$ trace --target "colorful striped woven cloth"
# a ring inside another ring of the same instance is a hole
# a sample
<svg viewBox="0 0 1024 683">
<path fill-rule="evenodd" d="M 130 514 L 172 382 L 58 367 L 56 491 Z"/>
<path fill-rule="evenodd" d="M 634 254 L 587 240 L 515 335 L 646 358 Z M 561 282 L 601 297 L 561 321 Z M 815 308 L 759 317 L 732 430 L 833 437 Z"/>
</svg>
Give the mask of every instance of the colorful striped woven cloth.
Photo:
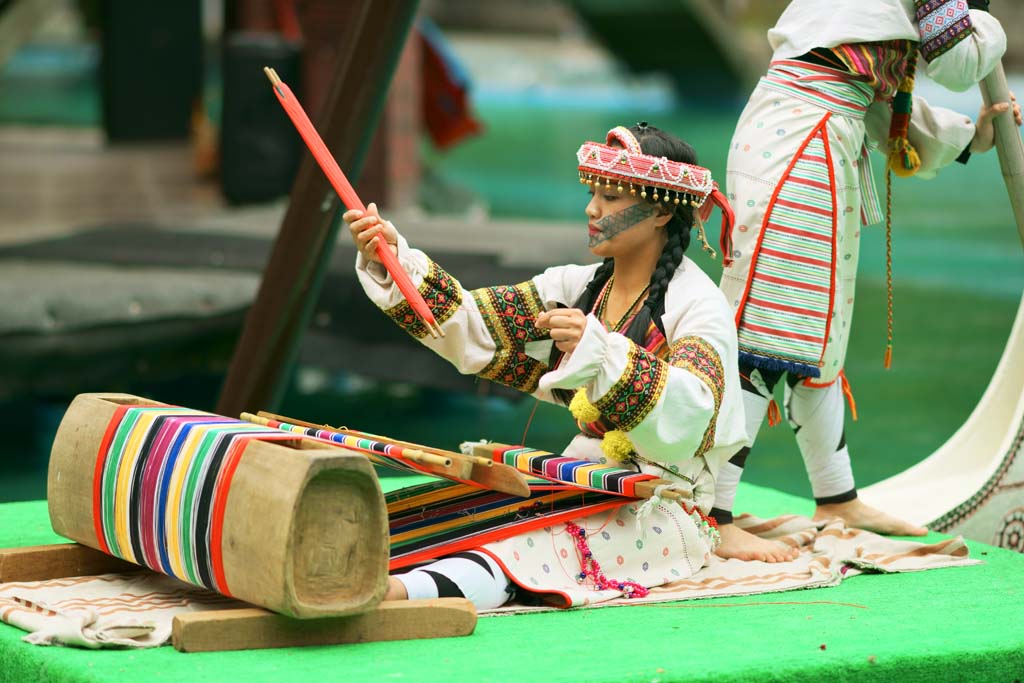
<svg viewBox="0 0 1024 683">
<path fill-rule="evenodd" d="M 657 479 L 656 476 L 588 461 L 580 460 L 521 446 L 497 447 L 493 452 L 494 460 L 550 481 L 569 485 L 574 488 L 605 492 L 614 495 L 636 498 L 635 485 L 640 482 Z"/>
<path fill-rule="evenodd" d="M 164 406 L 124 406 L 119 406 L 108 425 L 96 459 L 93 487 L 93 518 L 100 550 L 184 581 L 230 595 L 223 568 L 221 542 L 225 508 L 232 477 L 247 443 L 251 440 L 285 441 L 295 437 L 279 430 L 183 408 Z"/>
<path fill-rule="evenodd" d="M 630 503 L 631 499 L 609 493 L 562 486 L 555 490 L 543 480 L 530 482 L 531 496 L 527 499 L 455 482 L 440 480 L 394 491 L 386 495 L 391 539 L 390 569 L 394 570 L 507 538 L 532 530 L 610 510 Z"/>
</svg>

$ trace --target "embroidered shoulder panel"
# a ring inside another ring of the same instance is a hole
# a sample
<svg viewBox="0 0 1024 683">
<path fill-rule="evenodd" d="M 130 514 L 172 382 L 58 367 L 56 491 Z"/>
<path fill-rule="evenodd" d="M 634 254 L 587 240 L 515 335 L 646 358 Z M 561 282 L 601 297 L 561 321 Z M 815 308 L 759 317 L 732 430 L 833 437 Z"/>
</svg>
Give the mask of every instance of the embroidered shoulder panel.
<svg viewBox="0 0 1024 683">
<path fill-rule="evenodd" d="M 459 282 L 430 259 L 427 273 L 418 289 L 439 326 L 450 319 L 462 304 L 462 289 Z M 404 297 L 400 303 L 385 311 L 390 318 L 415 338 L 425 338 L 429 331 Z"/>
<path fill-rule="evenodd" d="M 631 343 L 629 349 L 626 367 L 622 375 L 607 393 L 594 403 L 605 421 L 616 429 L 628 431 L 640 424 L 652 410 L 663 393 L 667 380 L 667 366 L 649 351 Z"/>
<path fill-rule="evenodd" d="M 714 404 L 714 411 L 700 446 L 696 452 L 696 456 L 702 455 L 714 446 L 716 424 L 724 390 L 725 380 L 723 367 L 719 354 L 712 345 L 699 336 L 687 336 L 676 340 L 670 344 L 669 364 L 689 372 L 702 381 L 712 393 Z"/>
<path fill-rule="evenodd" d="M 498 286 L 473 290 L 472 294 L 496 348 L 493 358 L 479 374 L 480 377 L 530 393 L 536 390 L 541 376 L 548 370 L 546 364 L 528 356 L 525 352 L 525 343 L 548 338 L 547 332 L 539 332 L 534 324 L 535 317 L 545 310 L 539 292 L 532 280 L 512 286 Z"/>
<path fill-rule="evenodd" d="M 947 52 L 972 34 L 973 29 L 967 0 L 915 0 L 916 17 L 920 39 L 920 52 L 925 61 L 930 62 Z"/>
</svg>

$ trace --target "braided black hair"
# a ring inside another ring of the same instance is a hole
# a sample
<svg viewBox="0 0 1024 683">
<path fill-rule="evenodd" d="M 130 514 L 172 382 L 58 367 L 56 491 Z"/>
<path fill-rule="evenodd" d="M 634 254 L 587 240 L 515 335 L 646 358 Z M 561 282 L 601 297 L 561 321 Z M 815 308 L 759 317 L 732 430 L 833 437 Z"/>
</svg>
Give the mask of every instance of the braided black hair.
<svg viewBox="0 0 1024 683">
<path fill-rule="evenodd" d="M 652 319 L 664 335 L 665 330 L 661 319 L 665 311 L 664 297 L 668 287 L 690 243 L 690 231 L 693 226 L 695 208 L 688 205 L 653 200 L 654 188 L 646 187 L 646 201 L 664 211 L 671 211 L 671 217 L 666 226 L 667 240 L 651 278 L 647 298 L 627 329 L 621 333 L 639 345 L 643 345 Z M 644 154 L 690 164 L 698 164 L 696 153 L 689 144 L 666 132 L 643 122 L 629 129 L 639 143 Z M 598 268 L 573 307 L 588 313 L 593 306 L 597 295 L 614 272 L 614 260 L 608 257 Z M 555 397 L 567 405 L 574 393 L 566 390 L 554 390 Z M 548 367 L 554 367 L 560 354 L 557 348 L 553 345 Z"/>
</svg>

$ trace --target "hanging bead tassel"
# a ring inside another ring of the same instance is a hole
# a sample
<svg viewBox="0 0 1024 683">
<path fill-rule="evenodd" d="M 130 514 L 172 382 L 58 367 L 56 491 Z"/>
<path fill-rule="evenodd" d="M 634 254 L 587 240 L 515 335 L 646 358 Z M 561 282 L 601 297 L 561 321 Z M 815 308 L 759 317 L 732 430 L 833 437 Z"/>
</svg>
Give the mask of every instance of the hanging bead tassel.
<svg viewBox="0 0 1024 683">
<path fill-rule="evenodd" d="M 887 342 L 883 365 L 886 370 L 891 369 L 894 319 L 893 295 L 892 258 L 892 174 L 887 171 L 886 176 L 886 275 L 887 297 Z"/>
<path fill-rule="evenodd" d="M 888 166 L 897 176 L 908 177 L 917 173 L 921 166 L 920 157 L 907 137 L 912 109 L 912 93 L 914 85 L 917 51 L 912 50 L 907 62 L 906 73 L 892 102 L 892 116 L 889 133 Z"/>
</svg>

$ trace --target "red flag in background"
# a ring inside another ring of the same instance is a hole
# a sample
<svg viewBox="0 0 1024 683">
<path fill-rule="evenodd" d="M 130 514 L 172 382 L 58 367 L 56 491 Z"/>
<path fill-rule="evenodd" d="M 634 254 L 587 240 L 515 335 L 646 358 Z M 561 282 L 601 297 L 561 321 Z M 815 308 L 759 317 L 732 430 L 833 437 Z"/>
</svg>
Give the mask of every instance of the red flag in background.
<svg viewBox="0 0 1024 683">
<path fill-rule="evenodd" d="M 422 85 L 423 119 L 428 132 L 435 146 L 443 150 L 449 148 L 467 137 L 481 133 L 484 126 L 475 118 L 469 98 L 470 80 L 467 73 L 451 50 L 441 32 L 433 22 L 421 16 L 416 23 L 417 33 L 422 42 Z"/>
</svg>

